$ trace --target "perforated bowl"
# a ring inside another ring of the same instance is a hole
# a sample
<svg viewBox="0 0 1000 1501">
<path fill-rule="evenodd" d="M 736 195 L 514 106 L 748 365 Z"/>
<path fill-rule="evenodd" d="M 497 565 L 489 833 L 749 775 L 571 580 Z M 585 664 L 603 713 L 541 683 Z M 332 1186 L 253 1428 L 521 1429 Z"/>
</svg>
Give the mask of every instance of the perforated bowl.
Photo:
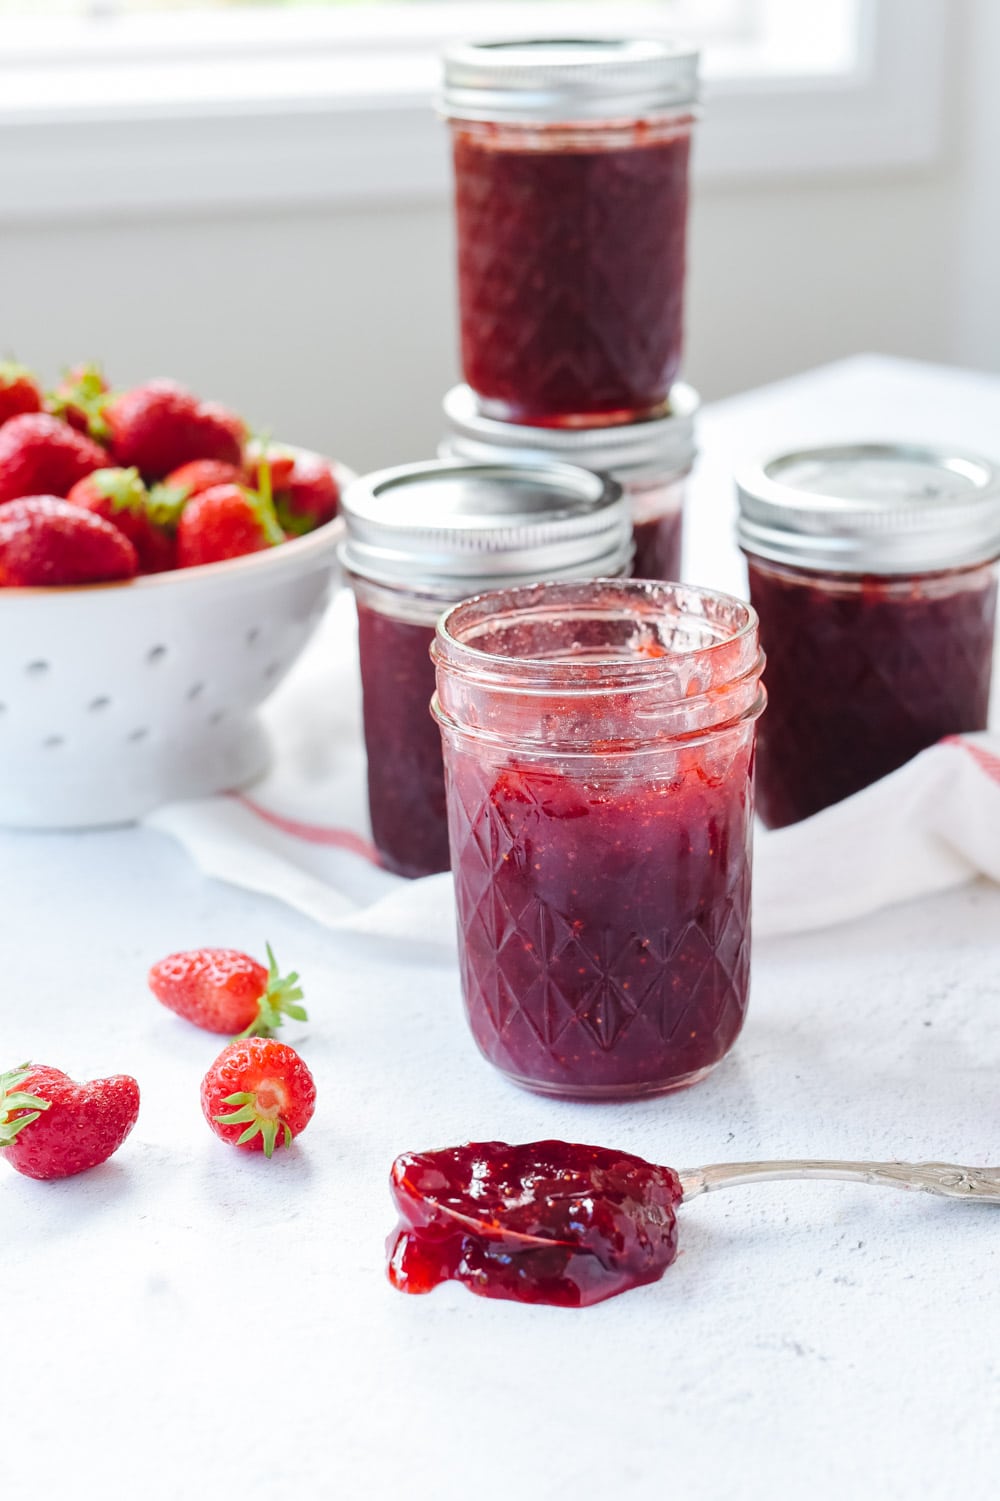
<svg viewBox="0 0 1000 1501">
<path fill-rule="evenodd" d="M 126 583 L 77 588 L 0 590 L 0 826 L 37 828 L 83 828 L 134 821 L 164 802 L 238 788 L 260 775 L 269 764 L 269 745 L 256 711 L 299 656 L 320 620 L 333 588 L 342 523 L 337 519 L 304 537 L 240 559 L 140 578 Z M 351 476 L 348 470 L 333 466 L 342 486 Z"/>
</svg>

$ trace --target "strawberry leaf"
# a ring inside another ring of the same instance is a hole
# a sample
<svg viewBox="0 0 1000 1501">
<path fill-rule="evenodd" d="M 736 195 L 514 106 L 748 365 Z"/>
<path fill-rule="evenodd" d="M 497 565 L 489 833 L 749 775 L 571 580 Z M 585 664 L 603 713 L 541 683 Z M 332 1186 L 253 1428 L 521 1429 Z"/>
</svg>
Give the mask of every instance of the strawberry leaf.
<svg viewBox="0 0 1000 1501">
<path fill-rule="evenodd" d="M 88 483 L 94 487 L 100 495 L 110 500 L 114 511 L 126 511 L 140 515 L 146 506 L 148 492 L 137 468 L 107 468 L 94 471 L 88 478 Z"/>
<path fill-rule="evenodd" d="M 39 1117 L 42 1112 L 49 1109 L 51 1102 L 23 1091 L 19 1087 L 30 1074 L 30 1064 L 25 1064 L 19 1068 L 0 1074 L 0 1148 L 11 1145 L 21 1131 Z M 17 1111 L 31 1112 L 10 1120 L 10 1113 Z"/>
<path fill-rule="evenodd" d="M 304 999 L 304 993 L 299 984 L 299 974 L 294 972 L 282 977 L 273 951 L 268 942 L 266 948 L 269 964 L 269 975 L 267 988 L 260 999 L 257 1017 L 234 1040 L 242 1040 L 253 1035 L 266 1036 L 282 1025 L 285 1015 L 300 1021 L 308 1020 L 307 1011 L 297 1003 Z"/>
<path fill-rule="evenodd" d="M 287 1149 L 293 1140 L 291 1130 L 286 1122 L 272 1113 L 262 1113 L 257 1109 L 256 1096 L 253 1092 L 239 1092 L 224 1098 L 223 1103 L 240 1107 L 230 1113 L 213 1116 L 216 1122 L 227 1125 L 245 1124 L 246 1128 L 237 1139 L 236 1145 L 246 1144 L 260 1134 L 262 1138 L 264 1154 L 269 1160 L 272 1156 L 276 1145 L 283 1144 Z"/>
</svg>

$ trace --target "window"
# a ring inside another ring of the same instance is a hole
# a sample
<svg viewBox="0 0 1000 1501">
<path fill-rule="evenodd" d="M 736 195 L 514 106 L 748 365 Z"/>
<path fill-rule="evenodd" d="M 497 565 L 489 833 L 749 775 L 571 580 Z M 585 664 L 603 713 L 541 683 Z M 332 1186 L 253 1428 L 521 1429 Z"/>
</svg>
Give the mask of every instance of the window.
<svg viewBox="0 0 1000 1501">
<path fill-rule="evenodd" d="M 705 177 L 917 163 L 933 158 L 940 141 L 941 59 L 948 0 L 638 0 L 213 0 L 0 0 L 0 217 L 231 204 L 437 197 L 447 188 L 446 142 L 432 109 L 441 46 L 454 35 L 552 34 L 558 31 L 664 32 L 695 41 L 702 48 L 707 117 L 699 135 L 695 170 Z"/>
</svg>

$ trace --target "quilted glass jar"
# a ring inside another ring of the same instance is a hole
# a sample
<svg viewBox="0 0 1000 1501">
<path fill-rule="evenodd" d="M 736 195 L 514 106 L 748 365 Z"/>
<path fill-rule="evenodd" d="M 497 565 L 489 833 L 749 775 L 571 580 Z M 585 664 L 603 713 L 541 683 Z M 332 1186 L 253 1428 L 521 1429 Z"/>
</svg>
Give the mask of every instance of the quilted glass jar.
<svg viewBox="0 0 1000 1501">
<path fill-rule="evenodd" d="M 758 756 L 758 808 L 765 823 L 774 828 L 794 823 L 865 788 L 945 736 L 987 727 L 997 600 L 997 557 L 1000 552 L 1000 477 L 992 465 L 975 457 L 915 446 L 865 444 L 807 450 L 747 468 L 739 477 L 741 543 L 748 558 L 750 592 L 767 654 L 768 715 L 761 728 Z"/>
<path fill-rule="evenodd" d="M 354 482 L 342 495 L 341 511 L 348 534 L 340 554 L 356 596 L 369 807 L 373 839 L 385 867 L 412 878 L 447 870 L 449 858 L 441 737 L 429 711 L 435 676 L 430 654 L 436 622 L 442 611 L 462 598 L 499 583 L 628 571 L 632 551 L 629 513 L 617 484 L 583 470 L 560 464 L 513 466 L 432 461 L 374 473 Z"/>
<path fill-rule="evenodd" d="M 694 422 L 699 403 L 698 393 L 680 381 L 672 386 L 666 407 L 644 420 L 619 426 L 579 429 L 528 427 L 487 417 L 477 396 L 467 384 L 453 387 L 443 400 L 446 434 L 439 448 L 440 455 L 479 461 L 568 462 L 599 472 L 608 472 L 622 487 L 632 514 L 634 545 L 633 576 L 668 581 L 680 579 L 684 504 L 688 477 L 695 458 Z"/>
<path fill-rule="evenodd" d="M 463 374 L 491 416 L 524 424 L 591 425 L 631 421 L 662 406 L 681 365 L 689 151 L 697 88 L 697 54 L 662 41 L 590 39 L 464 44 L 446 52 L 442 107 L 452 126 Z"/>
<path fill-rule="evenodd" d="M 680 585 L 631 580 L 593 580 L 496 591 L 458 605 L 441 619 L 436 638 L 437 694 L 433 705 L 442 729 L 464 1000 L 473 1035 L 485 1057 L 517 1083 L 544 1094 L 581 1099 L 623 1098 L 666 1092 L 698 1081 L 730 1050 L 741 1028 L 748 999 L 754 727 L 764 703 L 755 614 L 744 602 Z"/>
</svg>

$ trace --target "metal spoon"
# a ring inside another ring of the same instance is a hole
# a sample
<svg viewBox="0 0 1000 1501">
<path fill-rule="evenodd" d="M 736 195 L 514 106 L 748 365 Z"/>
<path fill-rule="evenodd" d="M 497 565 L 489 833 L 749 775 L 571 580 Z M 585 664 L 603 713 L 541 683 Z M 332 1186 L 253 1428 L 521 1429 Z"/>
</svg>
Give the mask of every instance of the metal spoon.
<svg viewBox="0 0 1000 1501">
<path fill-rule="evenodd" d="M 812 1159 L 715 1164 L 679 1173 L 685 1202 L 711 1191 L 757 1182 L 808 1179 L 830 1179 L 907 1189 L 983 1203 L 1000 1204 L 1000 1167 L 969 1167 L 945 1163 L 863 1162 Z"/>
</svg>

